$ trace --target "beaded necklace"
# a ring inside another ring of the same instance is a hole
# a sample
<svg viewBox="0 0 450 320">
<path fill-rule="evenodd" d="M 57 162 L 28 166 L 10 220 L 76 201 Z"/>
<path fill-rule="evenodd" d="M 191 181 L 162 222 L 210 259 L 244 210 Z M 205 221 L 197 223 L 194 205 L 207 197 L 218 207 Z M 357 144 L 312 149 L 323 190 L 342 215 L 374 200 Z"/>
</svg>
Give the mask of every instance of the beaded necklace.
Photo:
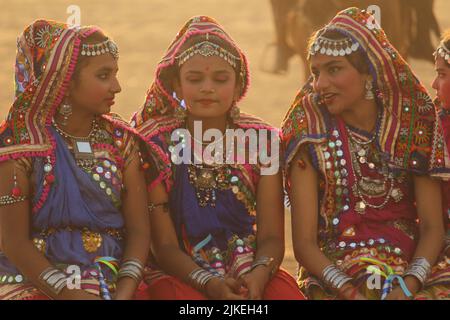
<svg viewBox="0 0 450 320">
<path fill-rule="evenodd" d="M 203 164 L 202 157 L 199 159 L 195 149 L 195 147 L 193 154 L 197 161 L 188 165 L 188 173 L 190 182 L 194 187 L 196 191 L 196 195 L 200 206 L 205 207 L 208 205 L 215 207 L 216 197 L 216 190 L 224 191 L 230 188 L 231 167 L 226 164 L 227 155 L 224 156 L 224 162 L 217 164 L 218 163 Z M 223 141 L 223 137 L 216 142 L 219 143 Z"/>
<path fill-rule="evenodd" d="M 230 190 L 235 194 L 238 200 L 243 202 L 251 215 L 255 214 L 256 204 L 251 190 L 245 185 L 244 180 L 236 170 L 232 170 L 237 166 L 231 164 L 227 164 L 227 159 L 230 159 L 230 155 L 233 150 L 229 149 L 224 156 L 224 162 L 220 164 L 216 163 L 204 164 L 203 158 L 199 158 L 194 149 L 193 155 L 199 164 L 195 163 L 187 164 L 188 175 L 190 184 L 194 186 L 198 202 L 201 207 L 211 206 L 215 207 L 217 190 L 223 191 Z M 181 132 L 177 135 L 182 138 L 182 143 L 185 144 L 187 138 Z M 173 152 L 173 146 L 169 146 L 169 151 Z M 223 136 L 219 141 L 223 141 Z M 199 143 L 201 141 L 195 140 Z"/>
<path fill-rule="evenodd" d="M 401 200 L 403 195 L 400 189 L 394 187 L 394 175 L 389 168 L 387 163 L 382 160 L 379 152 L 374 143 L 376 141 L 377 133 L 372 136 L 369 140 L 365 141 L 358 138 L 357 133 L 353 132 L 347 125 L 346 127 L 349 137 L 349 145 L 352 171 L 355 182 L 352 189 L 354 194 L 359 200 L 355 206 L 355 210 L 359 213 L 364 215 L 366 208 L 382 209 L 388 203 L 391 197 L 397 202 Z M 373 172 L 378 171 L 382 178 L 380 179 L 364 176 L 361 167 L 365 165 Z M 376 205 L 370 202 L 371 199 L 378 199 L 383 198 L 381 204 Z"/>
</svg>

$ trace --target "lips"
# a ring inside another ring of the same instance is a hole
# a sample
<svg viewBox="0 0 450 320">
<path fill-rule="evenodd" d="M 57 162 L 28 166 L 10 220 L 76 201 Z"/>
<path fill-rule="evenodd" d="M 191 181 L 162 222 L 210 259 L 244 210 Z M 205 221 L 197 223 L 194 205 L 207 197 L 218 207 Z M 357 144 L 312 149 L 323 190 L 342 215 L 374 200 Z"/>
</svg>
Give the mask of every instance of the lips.
<svg viewBox="0 0 450 320">
<path fill-rule="evenodd" d="M 197 102 L 203 105 L 208 106 L 214 103 L 217 103 L 217 100 L 207 99 L 199 99 L 201 100 L 197 100 Z"/>
<path fill-rule="evenodd" d="M 114 104 L 115 103 L 114 98 L 115 97 L 111 98 L 105 99 L 106 103 L 110 106 Z"/>
<path fill-rule="evenodd" d="M 327 94 L 323 94 L 322 97 L 323 102 L 328 105 L 332 103 L 337 96 L 337 94 L 333 93 L 325 93 Z"/>
</svg>

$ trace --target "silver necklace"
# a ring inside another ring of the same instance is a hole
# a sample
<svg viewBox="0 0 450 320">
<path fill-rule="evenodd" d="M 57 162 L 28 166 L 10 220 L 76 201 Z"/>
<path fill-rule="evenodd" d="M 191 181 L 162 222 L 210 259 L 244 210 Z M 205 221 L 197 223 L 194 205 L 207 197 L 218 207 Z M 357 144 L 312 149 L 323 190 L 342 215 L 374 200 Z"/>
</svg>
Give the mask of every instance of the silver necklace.
<svg viewBox="0 0 450 320">
<path fill-rule="evenodd" d="M 57 123 L 53 119 L 52 123 L 55 129 L 66 141 L 70 142 L 72 148 L 71 149 L 74 155 L 77 165 L 87 171 L 90 171 L 95 163 L 95 157 L 92 146 L 99 131 L 98 124 L 95 118 L 92 123 L 91 129 L 90 133 L 86 137 L 82 137 L 71 135 L 66 132 L 59 127 Z"/>
</svg>

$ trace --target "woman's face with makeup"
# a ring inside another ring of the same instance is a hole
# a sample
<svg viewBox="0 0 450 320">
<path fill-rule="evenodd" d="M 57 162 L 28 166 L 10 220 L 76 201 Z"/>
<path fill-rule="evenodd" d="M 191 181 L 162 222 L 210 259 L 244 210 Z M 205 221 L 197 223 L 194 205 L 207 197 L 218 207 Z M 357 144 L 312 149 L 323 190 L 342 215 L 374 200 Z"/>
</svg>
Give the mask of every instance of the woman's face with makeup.
<svg viewBox="0 0 450 320">
<path fill-rule="evenodd" d="M 365 84 L 369 76 L 361 73 L 344 57 L 337 57 L 318 54 L 311 58 L 310 66 L 312 74 L 314 78 L 313 83 L 314 89 L 319 95 L 331 114 L 337 115 L 349 111 L 353 110 L 359 106 L 360 102 L 365 99 Z"/>
<path fill-rule="evenodd" d="M 432 86 L 436 91 L 437 96 L 440 101 L 445 108 L 450 108 L 450 68 L 442 57 L 438 56 L 435 63 L 436 71 L 437 74 L 435 79 L 433 82 Z"/>
<path fill-rule="evenodd" d="M 196 118 L 214 118 L 226 116 L 232 105 L 238 96 L 238 88 L 236 82 L 236 73 L 230 64 L 223 59 L 217 56 L 213 56 L 205 57 L 201 55 L 195 55 L 182 65 L 179 72 L 179 80 L 175 84 L 175 90 L 179 98 L 184 100 L 190 114 Z"/>
<path fill-rule="evenodd" d="M 86 58 L 88 63 L 82 67 L 77 77 L 73 79 L 68 94 L 68 101 L 73 107 L 74 112 L 80 112 L 97 115 L 109 113 L 114 102 L 115 95 L 121 91 L 121 88 L 117 78 L 118 66 L 117 61 L 110 53 L 98 56 Z"/>
</svg>

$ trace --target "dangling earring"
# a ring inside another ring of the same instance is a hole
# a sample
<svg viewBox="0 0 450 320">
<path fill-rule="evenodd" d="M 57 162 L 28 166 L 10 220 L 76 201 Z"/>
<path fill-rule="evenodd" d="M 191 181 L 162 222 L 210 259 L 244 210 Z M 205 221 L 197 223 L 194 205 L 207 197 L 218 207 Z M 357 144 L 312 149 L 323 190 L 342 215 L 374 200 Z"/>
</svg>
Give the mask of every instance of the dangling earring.
<svg viewBox="0 0 450 320">
<path fill-rule="evenodd" d="M 232 120 L 234 122 L 238 120 L 239 120 L 240 116 L 240 110 L 238 106 L 237 108 L 236 102 L 234 102 L 232 108 L 230 110 L 230 117 Z"/>
<path fill-rule="evenodd" d="M 63 116 L 63 120 L 61 123 L 62 126 L 66 126 L 69 118 L 72 114 L 72 106 L 69 104 L 65 102 L 60 107 L 58 111 L 59 114 Z"/>
<path fill-rule="evenodd" d="M 365 84 L 366 93 L 365 94 L 365 99 L 368 100 L 373 100 L 375 97 L 373 90 L 373 85 L 371 80 L 369 79 L 368 79 Z"/>
<path fill-rule="evenodd" d="M 12 194 L 16 199 L 22 195 L 22 192 L 19 186 L 18 185 L 17 181 L 16 168 L 14 167 L 13 185 Z"/>
<path fill-rule="evenodd" d="M 179 99 L 179 106 L 175 111 L 175 117 L 179 120 L 185 120 L 185 119 L 187 116 L 187 109 L 186 104 L 183 98 L 181 101 Z"/>
</svg>

